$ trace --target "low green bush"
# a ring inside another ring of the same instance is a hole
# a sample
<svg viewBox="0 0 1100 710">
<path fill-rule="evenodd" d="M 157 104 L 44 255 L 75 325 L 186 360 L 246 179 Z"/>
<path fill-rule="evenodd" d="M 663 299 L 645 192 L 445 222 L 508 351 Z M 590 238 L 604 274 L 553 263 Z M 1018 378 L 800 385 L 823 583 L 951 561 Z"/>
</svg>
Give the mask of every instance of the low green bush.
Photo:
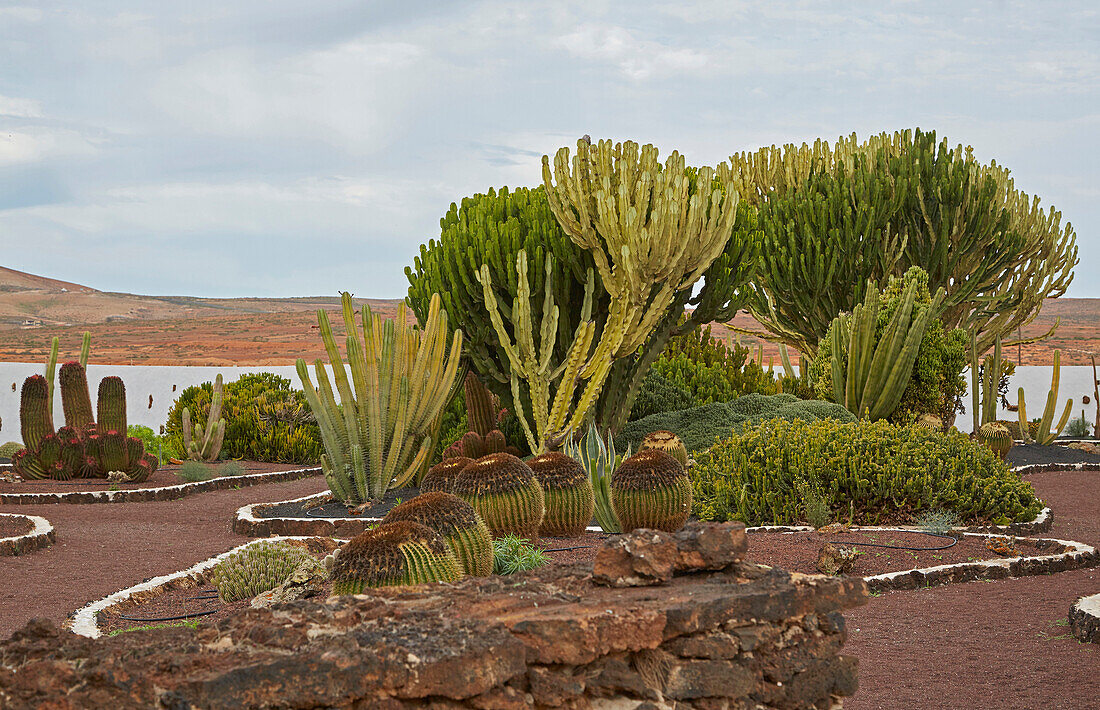
<svg viewBox="0 0 1100 710">
<path fill-rule="evenodd" d="M 832 419 L 848 422 L 855 421 L 854 416 L 840 405 L 816 400 L 801 400 L 790 394 L 765 395 L 749 394 L 728 402 L 714 402 L 689 409 L 653 414 L 627 424 L 615 438 L 616 446 L 623 450 L 629 445 L 636 450 L 646 434 L 660 430 L 672 431 L 681 438 L 690 454 L 713 445 L 717 439 L 728 437 L 735 428 L 750 423 L 776 418 L 787 420 L 798 419 L 809 421 Z"/>
<path fill-rule="evenodd" d="M 293 388 L 290 380 L 271 373 L 243 374 L 239 379 L 224 385 L 222 415 L 227 424 L 220 456 L 227 458 L 281 463 L 310 464 L 318 462 L 323 449 L 318 426 L 301 391 Z M 186 388 L 172 405 L 165 428 L 165 437 L 176 451 L 184 451 L 181 420 L 183 407 L 189 407 L 192 422 L 206 422 L 214 385 L 207 383 Z"/>
<path fill-rule="evenodd" d="M 960 433 L 938 434 L 913 426 L 896 426 L 885 421 L 848 423 L 826 420 L 813 422 L 772 420 L 747 427 L 699 456 L 691 472 L 694 494 L 693 512 L 702 520 L 740 520 L 750 525 L 802 523 L 805 510 L 799 491 L 808 484 L 816 488 L 826 500 L 832 518 L 863 524 L 903 522 L 924 511 L 951 511 L 964 523 L 1005 523 L 1032 520 L 1043 507 L 1029 483 L 1023 481 L 989 450 Z"/>
<path fill-rule="evenodd" d="M 135 437 L 142 440 L 145 451 L 158 457 L 160 463 L 166 463 L 168 458 L 181 458 L 180 451 L 174 447 L 168 437 L 158 435 L 152 428 L 142 425 L 128 425 L 127 430 L 128 436 Z"/>
</svg>

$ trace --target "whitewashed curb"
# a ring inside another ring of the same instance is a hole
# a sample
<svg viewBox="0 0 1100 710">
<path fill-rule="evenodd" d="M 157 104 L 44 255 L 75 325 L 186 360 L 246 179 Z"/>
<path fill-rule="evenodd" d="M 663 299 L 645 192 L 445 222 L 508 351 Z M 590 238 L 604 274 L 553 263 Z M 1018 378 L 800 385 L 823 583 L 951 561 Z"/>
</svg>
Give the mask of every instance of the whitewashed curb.
<svg viewBox="0 0 1100 710">
<path fill-rule="evenodd" d="M 12 556 L 30 553 L 45 548 L 55 542 L 55 531 L 51 523 L 43 517 L 13 513 L 0 513 L 0 516 L 17 518 L 28 520 L 34 524 L 32 530 L 22 535 L 4 538 L 0 538 L 0 556 Z"/>
</svg>

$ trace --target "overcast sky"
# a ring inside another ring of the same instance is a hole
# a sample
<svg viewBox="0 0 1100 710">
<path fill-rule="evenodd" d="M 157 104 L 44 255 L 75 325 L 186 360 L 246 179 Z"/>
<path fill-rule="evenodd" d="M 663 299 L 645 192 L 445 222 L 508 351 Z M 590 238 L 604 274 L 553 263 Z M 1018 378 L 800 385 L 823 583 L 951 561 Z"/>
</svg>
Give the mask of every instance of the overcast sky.
<svg viewBox="0 0 1100 710">
<path fill-rule="evenodd" d="M 982 161 L 993 159 L 1013 170 L 1018 187 L 1057 207 L 1076 228 L 1082 258 L 1070 296 L 1100 297 L 1100 245 L 1100 3 L 1083 2 L 804 2 L 492 1 L 483 2 L 121 1 L 7 4 L 0 0 L 0 265 L 107 290 L 212 296 L 332 294 L 342 289 L 370 297 L 402 297 L 408 285 L 403 270 L 424 241 L 439 234 L 439 220 L 451 202 L 493 186 L 539 184 L 541 156 L 584 135 L 655 143 L 664 154 L 678 148 L 693 164 L 716 164 L 733 152 L 767 145 L 919 126 L 973 147 Z"/>
</svg>

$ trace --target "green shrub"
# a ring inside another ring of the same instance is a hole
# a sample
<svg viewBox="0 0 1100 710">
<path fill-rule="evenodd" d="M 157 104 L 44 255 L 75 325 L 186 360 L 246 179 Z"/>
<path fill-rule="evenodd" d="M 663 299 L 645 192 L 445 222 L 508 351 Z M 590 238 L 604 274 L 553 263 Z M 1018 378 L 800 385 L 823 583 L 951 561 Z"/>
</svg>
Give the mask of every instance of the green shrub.
<svg viewBox="0 0 1100 710">
<path fill-rule="evenodd" d="M 494 561 L 493 573 L 500 575 L 509 575 L 543 566 L 548 562 L 549 558 L 544 551 L 533 546 L 530 541 L 512 534 L 493 539 Z"/>
<path fill-rule="evenodd" d="M 127 430 L 128 436 L 135 437 L 142 440 L 145 451 L 156 456 L 161 463 L 166 463 L 168 458 L 181 458 L 180 451 L 174 447 L 168 437 L 159 435 L 149 427 L 141 425 L 128 425 Z"/>
<path fill-rule="evenodd" d="M 1084 438 L 1090 438 L 1092 431 L 1092 427 L 1090 423 L 1086 418 L 1083 410 L 1081 416 L 1070 421 L 1064 430 L 1064 434 L 1066 437 L 1079 439 Z"/>
<path fill-rule="evenodd" d="M 239 379 L 224 386 L 222 415 L 227 420 L 221 456 L 228 458 L 283 463 L 310 464 L 318 462 L 322 451 L 320 432 L 301 391 L 292 388 L 290 380 L 271 373 L 243 374 Z M 192 421 L 205 421 L 213 392 L 213 384 L 208 382 L 184 390 L 169 411 L 165 432 L 168 443 L 178 451 L 183 451 L 181 418 L 183 407 L 190 407 Z"/>
<path fill-rule="evenodd" d="M 663 374 L 652 368 L 646 375 L 643 381 L 631 410 L 629 421 L 634 421 L 653 414 L 688 409 L 696 405 L 691 393 L 686 387 L 676 384 Z"/>
<path fill-rule="evenodd" d="M 24 445 L 21 443 L 12 441 L 0 445 L 0 458 L 11 459 L 15 453 L 23 449 Z"/>
<path fill-rule="evenodd" d="M 799 488 L 801 480 L 815 479 L 834 519 L 844 516 L 854 523 L 900 522 L 921 511 L 940 509 L 953 512 L 967 523 L 1024 521 L 1033 519 L 1043 507 L 1030 485 L 1009 470 L 988 448 L 974 443 L 961 433 L 939 434 L 913 426 L 898 427 L 885 421 L 848 423 L 826 420 L 814 422 L 773 420 L 747 427 L 698 457 L 692 471 L 695 515 L 704 520 L 741 520 L 750 525 L 798 523 L 804 514 Z"/>
<path fill-rule="evenodd" d="M 821 419 L 835 419 L 841 421 L 855 421 L 855 416 L 839 405 L 817 400 L 801 400 L 790 394 L 765 395 L 749 394 L 728 402 L 714 402 L 689 409 L 654 414 L 629 423 L 615 437 L 617 447 L 624 450 L 629 445 L 636 450 L 645 436 L 651 432 L 661 430 L 671 431 L 682 439 L 689 454 L 709 447 L 718 439 L 729 436 L 735 428 L 749 422 L 757 422 L 772 418 L 814 421 Z"/>
</svg>

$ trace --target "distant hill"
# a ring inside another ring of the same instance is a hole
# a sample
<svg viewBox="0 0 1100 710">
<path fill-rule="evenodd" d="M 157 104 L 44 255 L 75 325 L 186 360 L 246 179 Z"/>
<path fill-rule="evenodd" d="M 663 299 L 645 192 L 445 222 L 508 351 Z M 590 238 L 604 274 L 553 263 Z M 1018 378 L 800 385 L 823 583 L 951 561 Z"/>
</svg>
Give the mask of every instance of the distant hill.
<svg viewBox="0 0 1100 710">
<path fill-rule="evenodd" d="M 310 360 L 325 356 L 316 327 L 317 309 L 338 310 L 339 299 L 337 295 L 312 297 L 215 299 L 181 296 L 149 296 L 98 291 L 92 288 L 0 267 L 0 362 L 43 362 L 54 334 L 62 338 L 62 356 L 79 345 L 80 334 L 87 329 L 93 336 L 92 361 L 103 364 L 198 365 L 288 365 L 300 356 Z M 1023 330 L 1025 337 L 1044 333 L 1059 317 L 1061 324 L 1054 339 L 1012 350 L 1007 355 L 1026 364 L 1049 364 L 1054 349 L 1061 349 L 1063 364 L 1089 364 L 1089 353 L 1100 353 L 1100 299 L 1062 299 L 1048 301 L 1036 321 Z M 388 318 L 396 314 L 398 299 L 356 299 L 358 304 L 367 303 Z M 758 324 L 745 312 L 730 322 L 737 328 L 759 330 Z M 764 342 L 763 359 L 779 367 L 778 348 Z M 732 337 L 725 324 L 715 324 L 711 334 L 722 339 Z M 745 335 L 741 341 L 756 353 L 759 340 Z M 341 333 L 338 317 L 333 319 L 334 329 Z"/>
</svg>

